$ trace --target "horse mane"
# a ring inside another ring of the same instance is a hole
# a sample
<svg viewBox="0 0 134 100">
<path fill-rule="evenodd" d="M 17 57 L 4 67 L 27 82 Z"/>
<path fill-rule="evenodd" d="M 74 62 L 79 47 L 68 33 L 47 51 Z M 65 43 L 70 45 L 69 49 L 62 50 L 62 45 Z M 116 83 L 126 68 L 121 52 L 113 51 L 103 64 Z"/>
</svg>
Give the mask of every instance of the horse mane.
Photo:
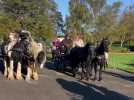
<svg viewBox="0 0 134 100">
<path fill-rule="evenodd" d="M 40 43 L 36 42 L 31 36 L 30 42 L 31 46 L 31 51 L 33 55 L 34 53 L 34 58 L 37 58 L 39 52 L 40 52 L 45 49 L 42 43 Z"/>
</svg>

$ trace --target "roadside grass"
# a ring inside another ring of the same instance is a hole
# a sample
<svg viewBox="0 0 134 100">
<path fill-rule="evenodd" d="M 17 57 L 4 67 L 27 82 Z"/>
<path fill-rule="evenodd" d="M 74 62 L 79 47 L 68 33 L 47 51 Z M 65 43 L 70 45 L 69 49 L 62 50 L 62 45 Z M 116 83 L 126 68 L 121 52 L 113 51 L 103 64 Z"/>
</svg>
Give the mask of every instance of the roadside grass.
<svg viewBox="0 0 134 100">
<path fill-rule="evenodd" d="M 119 69 L 127 72 L 134 73 L 134 53 L 110 53 L 109 58 L 109 66 L 110 68 Z"/>
</svg>

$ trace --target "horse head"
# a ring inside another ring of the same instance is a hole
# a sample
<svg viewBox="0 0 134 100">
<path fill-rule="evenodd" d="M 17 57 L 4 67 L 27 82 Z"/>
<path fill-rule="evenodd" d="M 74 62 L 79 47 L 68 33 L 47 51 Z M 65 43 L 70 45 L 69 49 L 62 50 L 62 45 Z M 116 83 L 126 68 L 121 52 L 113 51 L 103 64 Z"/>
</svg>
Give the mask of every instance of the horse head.
<svg viewBox="0 0 134 100">
<path fill-rule="evenodd" d="M 31 33 L 30 32 L 25 30 L 21 30 L 19 33 L 19 36 L 21 40 L 25 40 L 30 42 L 32 37 L 31 38 Z"/>
<path fill-rule="evenodd" d="M 8 37 L 10 42 L 13 42 L 18 40 L 19 36 L 17 32 L 11 32 L 9 33 L 9 37 Z"/>
<path fill-rule="evenodd" d="M 17 31 L 13 31 L 15 32 L 10 32 L 8 37 L 8 41 L 3 41 L 3 51 L 6 55 L 12 48 L 13 50 L 13 48 L 17 43 L 19 39 L 19 35 L 18 35 Z"/>
<path fill-rule="evenodd" d="M 103 38 L 103 39 L 100 44 L 96 47 L 96 52 L 98 55 L 102 55 L 106 52 L 108 52 L 110 42 L 108 38 Z"/>
<path fill-rule="evenodd" d="M 110 42 L 108 38 L 104 38 L 102 41 L 104 47 L 104 51 L 107 52 L 108 52 L 109 47 L 110 43 Z"/>
<path fill-rule="evenodd" d="M 19 32 L 20 42 L 23 46 L 22 47 L 22 48 L 24 52 L 27 56 L 32 56 L 32 52 L 31 47 L 32 49 L 31 38 L 31 33 L 30 32 L 25 30 L 22 30 Z"/>
</svg>

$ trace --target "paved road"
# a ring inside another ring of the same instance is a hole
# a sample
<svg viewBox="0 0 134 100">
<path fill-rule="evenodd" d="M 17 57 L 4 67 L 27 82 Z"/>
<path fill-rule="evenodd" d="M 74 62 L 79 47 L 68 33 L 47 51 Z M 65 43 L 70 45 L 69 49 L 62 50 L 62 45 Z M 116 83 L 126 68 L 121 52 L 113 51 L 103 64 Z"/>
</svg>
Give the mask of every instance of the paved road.
<svg viewBox="0 0 134 100">
<path fill-rule="evenodd" d="M 90 81 L 79 81 L 67 75 L 59 73 L 55 71 L 45 68 L 40 76 L 40 79 L 37 81 L 26 81 L 22 80 L 20 81 L 15 80 L 11 81 L 9 80 L 5 80 L 3 76 L 1 74 L 0 77 L 0 100 L 134 100 L 134 75 L 119 71 L 109 70 L 104 74 L 104 80 L 100 81 L 102 82 L 94 81 L 96 82 Z"/>
</svg>

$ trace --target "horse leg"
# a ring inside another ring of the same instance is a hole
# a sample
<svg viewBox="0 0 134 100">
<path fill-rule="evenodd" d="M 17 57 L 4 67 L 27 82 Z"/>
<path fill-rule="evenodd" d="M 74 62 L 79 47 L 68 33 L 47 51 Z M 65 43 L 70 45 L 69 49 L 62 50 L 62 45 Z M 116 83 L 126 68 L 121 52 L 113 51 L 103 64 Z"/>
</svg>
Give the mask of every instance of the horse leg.
<svg viewBox="0 0 134 100">
<path fill-rule="evenodd" d="M 40 69 L 43 69 L 44 68 L 44 64 L 46 61 L 45 62 L 43 61 L 40 65 Z"/>
<path fill-rule="evenodd" d="M 62 74 L 64 72 L 64 68 L 65 64 L 64 66 L 64 61 L 60 61 L 61 65 L 60 63 L 61 69 Z"/>
<path fill-rule="evenodd" d="M 92 61 L 91 64 L 88 64 L 87 69 L 88 69 L 87 72 L 89 78 L 91 79 L 92 73 L 92 71 L 94 64 Z"/>
<path fill-rule="evenodd" d="M 95 74 L 93 80 L 96 80 L 97 74 L 97 68 L 98 64 L 96 62 L 93 67 L 94 67 L 94 70 Z"/>
<path fill-rule="evenodd" d="M 27 73 L 26 80 L 30 80 L 31 78 L 33 65 L 31 65 L 27 67 Z"/>
<path fill-rule="evenodd" d="M 84 67 L 82 63 L 80 63 L 79 66 L 79 70 L 81 78 L 81 80 L 84 79 Z"/>
<path fill-rule="evenodd" d="M 73 78 L 74 77 L 76 76 L 76 71 L 75 73 L 76 69 L 77 68 L 72 67 Z"/>
<path fill-rule="evenodd" d="M 22 67 L 20 62 L 18 62 L 17 67 L 16 79 L 18 80 L 22 80 L 21 67 Z"/>
<path fill-rule="evenodd" d="M 84 79 L 84 72 L 82 67 L 82 72 L 80 72 L 81 74 L 81 80 Z"/>
<path fill-rule="evenodd" d="M 86 79 L 88 82 L 90 75 L 90 66 L 87 66 L 87 63 L 85 66 L 86 71 L 85 75 L 86 73 Z"/>
<path fill-rule="evenodd" d="M 40 69 L 43 69 L 44 67 L 44 63 L 41 63 L 40 65 Z"/>
<path fill-rule="evenodd" d="M 13 80 L 14 79 L 13 70 L 13 60 L 10 60 L 10 64 L 8 77 L 9 80 Z"/>
<path fill-rule="evenodd" d="M 40 69 L 43 69 L 46 62 L 46 54 L 45 52 L 43 60 L 40 65 Z"/>
<path fill-rule="evenodd" d="M 4 60 L 4 76 L 7 77 L 8 73 L 8 68 L 6 60 Z"/>
<path fill-rule="evenodd" d="M 106 59 L 106 61 L 105 65 L 108 69 L 108 59 Z"/>
<path fill-rule="evenodd" d="M 36 69 L 37 65 L 37 62 L 34 63 L 34 68 L 32 69 L 33 71 L 32 76 L 34 80 L 38 80 L 39 78 L 37 71 L 37 67 Z"/>
<path fill-rule="evenodd" d="M 104 62 L 104 66 L 103 64 L 104 67 L 104 71 L 106 68 L 106 62 Z"/>
<path fill-rule="evenodd" d="M 105 52 L 104 57 L 105 55 L 105 66 L 103 66 L 108 68 L 108 59 L 109 57 L 108 52 Z"/>
<path fill-rule="evenodd" d="M 99 74 L 99 81 L 103 80 L 102 79 L 102 72 L 103 64 L 100 65 Z"/>
<path fill-rule="evenodd" d="M 84 63 L 81 63 L 81 66 L 80 66 L 82 70 L 81 73 L 81 80 L 84 79 L 86 72 L 85 73 L 85 68 Z"/>
</svg>

